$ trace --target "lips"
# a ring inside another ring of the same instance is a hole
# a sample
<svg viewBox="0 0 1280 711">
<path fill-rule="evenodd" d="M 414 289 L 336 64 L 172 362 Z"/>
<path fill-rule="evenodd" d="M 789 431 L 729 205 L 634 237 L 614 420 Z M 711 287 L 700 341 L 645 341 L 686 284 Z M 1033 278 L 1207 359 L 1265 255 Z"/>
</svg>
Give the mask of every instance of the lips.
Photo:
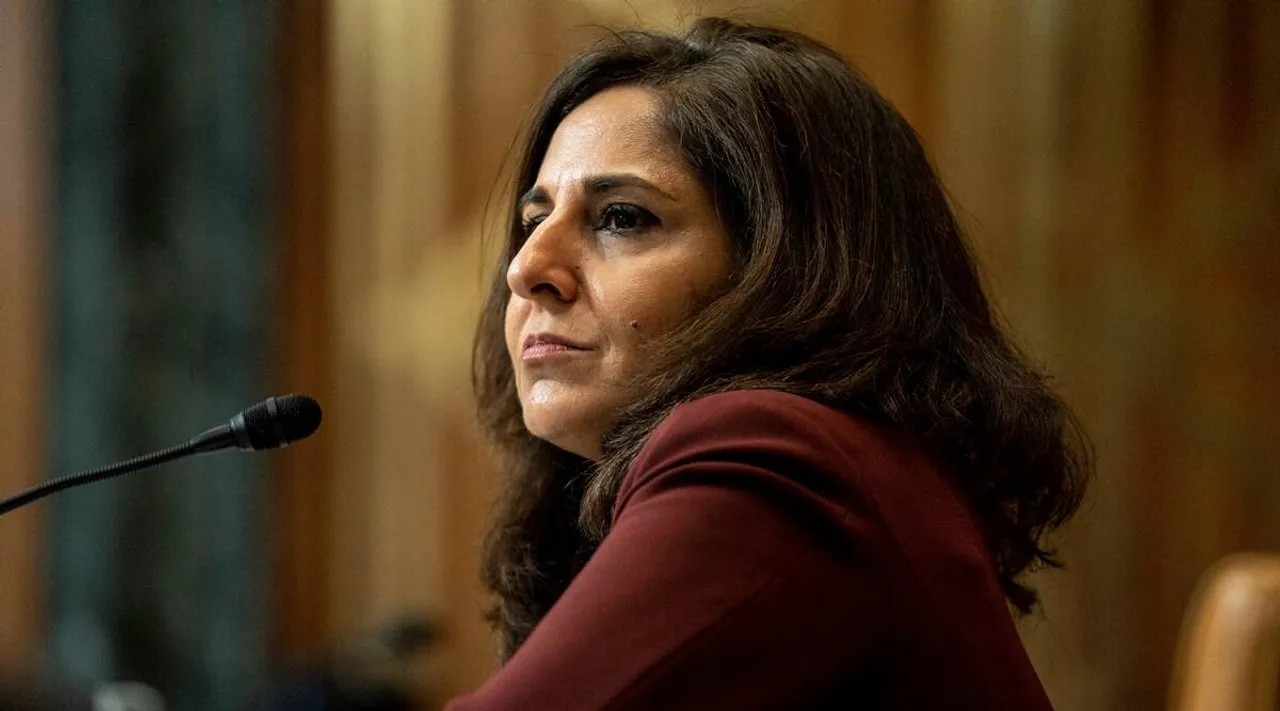
<svg viewBox="0 0 1280 711">
<path fill-rule="evenodd" d="M 527 361 L 541 359 L 563 354 L 567 354 L 589 350 L 585 345 L 565 337 L 549 333 L 538 333 L 527 337 L 524 342 L 522 352 L 522 359 Z"/>
</svg>

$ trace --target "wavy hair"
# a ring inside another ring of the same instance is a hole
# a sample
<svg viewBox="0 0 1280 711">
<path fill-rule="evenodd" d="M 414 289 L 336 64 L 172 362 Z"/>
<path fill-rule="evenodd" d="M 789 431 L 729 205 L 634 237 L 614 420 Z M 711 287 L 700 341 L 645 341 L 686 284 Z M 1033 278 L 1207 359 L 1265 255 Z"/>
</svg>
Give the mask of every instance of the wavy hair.
<svg viewBox="0 0 1280 711">
<path fill-rule="evenodd" d="M 1037 594 L 1018 579 L 1031 567 L 1060 565 L 1044 538 L 1077 511 L 1092 468 L 1090 448 L 1078 422 L 1041 373 L 1012 343 L 984 293 L 974 258 L 918 137 L 901 115 L 836 53 L 820 43 L 793 32 L 707 17 L 680 36 L 650 31 L 616 32 L 576 57 L 552 82 L 535 110 L 517 165 L 513 195 L 531 188 L 551 138 L 561 120 L 589 97 L 610 87 L 632 84 L 654 92 L 666 134 L 710 194 L 731 241 L 731 283 L 688 322 L 650 343 L 652 368 L 636 384 L 635 395 L 607 433 L 600 461 L 591 462 L 536 439 L 524 427 L 502 326 L 510 293 L 504 274 L 524 238 L 514 204 L 506 217 L 506 238 L 476 337 L 472 373 L 482 423 L 505 457 L 503 491 L 487 541 L 481 579 L 496 598 L 490 618 L 500 635 L 502 659 L 515 652 L 610 530 L 612 505 L 628 466 L 659 422 L 678 404 L 713 393 L 763 387 L 794 393 L 910 432 L 955 480 L 983 525 L 1007 601 L 1021 613 L 1034 609 Z"/>
</svg>

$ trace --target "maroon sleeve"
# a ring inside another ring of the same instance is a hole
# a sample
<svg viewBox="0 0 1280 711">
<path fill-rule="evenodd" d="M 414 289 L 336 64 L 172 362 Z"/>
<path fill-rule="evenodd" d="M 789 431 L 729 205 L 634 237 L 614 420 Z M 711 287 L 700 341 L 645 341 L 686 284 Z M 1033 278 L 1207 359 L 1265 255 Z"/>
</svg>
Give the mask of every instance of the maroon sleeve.
<svg viewBox="0 0 1280 711">
<path fill-rule="evenodd" d="M 630 470 L 615 507 L 615 526 L 596 553 L 516 655 L 480 690 L 451 702 L 449 711 L 480 709 L 616 709 L 798 708 L 810 704 L 860 666 L 886 623 L 888 599 L 878 569 L 884 544 L 879 528 L 861 515 L 856 490 L 823 429 L 788 399 L 745 391 L 715 396 L 681 406 L 658 428 Z"/>
</svg>

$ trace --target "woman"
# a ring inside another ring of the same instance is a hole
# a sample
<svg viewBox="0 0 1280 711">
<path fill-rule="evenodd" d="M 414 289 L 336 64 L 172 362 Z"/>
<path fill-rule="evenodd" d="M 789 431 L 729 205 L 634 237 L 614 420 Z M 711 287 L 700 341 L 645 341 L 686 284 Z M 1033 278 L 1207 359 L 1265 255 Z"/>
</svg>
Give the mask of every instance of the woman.
<svg viewBox="0 0 1280 711">
<path fill-rule="evenodd" d="M 982 290 L 971 255 L 917 137 L 901 116 L 835 53 L 802 35 L 705 18 L 682 37 L 646 32 L 619 33 L 575 59 L 552 84 L 536 112 L 519 167 L 507 243 L 476 341 L 476 386 L 484 423 L 507 457 L 506 494 L 488 544 L 484 580 L 497 599 L 492 619 L 502 640 L 503 668 L 480 690 L 455 701 L 449 709 L 551 709 L 1050 708 L 1008 612 L 1032 610 L 1037 598 L 1018 578 L 1036 565 L 1057 565 L 1043 538 L 1076 511 L 1089 471 L 1087 448 L 1072 415 L 1006 338 Z"/>
</svg>

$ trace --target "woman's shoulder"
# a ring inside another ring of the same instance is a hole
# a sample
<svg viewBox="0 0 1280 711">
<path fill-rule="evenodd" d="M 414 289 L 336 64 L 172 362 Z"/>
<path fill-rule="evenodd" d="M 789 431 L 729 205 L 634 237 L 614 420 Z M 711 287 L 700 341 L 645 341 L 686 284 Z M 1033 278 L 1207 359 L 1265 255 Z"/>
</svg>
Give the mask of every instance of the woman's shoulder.
<svg viewBox="0 0 1280 711">
<path fill-rule="evenodd" d="M 834 499 L 851 506 L 860 489 L 877 488 L 887 470 L 933 468 L 908 435 L 800 395 L 776 390 L 737 390 L 707 396 L 678 405 L 656 428 L 630 467 L 621 495 L 662 477 L 679 477 L 692 470 L 703 483 L 740 483 L 745 479 L 770 479 L 779 485 L 805 488 L 809 494 Z M 902 480 L 899 473 L 886 478 Z"/>
<path fill-rule="evenodd" d="M 629 470 L 614 511 L 619 511 L 636 492 L 683 485 L 722 486 L 752 490 L 779 502 L 808 502 L 800 508 L 823 518 L 839 517 L 847 527 L 851 517 L 896 539 L 895 547 L 917 560 L 927 559 L 946 549 L 986 568 L 992 565 L 976 520 L 951 476 L 927 454 L 914 436 L 890 425 L 878 423 L 806 397 L 776 390 L 741 390 L 715 394 L 679 405 L 657 426 Z"/>
<path fill-rule="evenodd" d="M 860 469 L 858 462 L 890 456 L 897 466 L 909 464 L 931 467 L 912 437 L 894 427 L 873 422 L 838 408 L 797 394 L 776 390 L 754 389 L 722 392 L 680 404 L 656 427 L 637 460 L 639 465 L 655 465 L 661 459 L 672 456 L 687 457 L 726 455 L 738 458 L 744 455 L 768 456 L 773 462 L 810 463 L 832 460 L 831 464 Z"/>
<path fill-rule="evenodd" d="M 843 411 L 813 399 L 785 391 L 768 389 L 745 389 L 717 393 L 686 402 L 676 407 L 658 428 L 662 430 L 685 426 L 711 418 L 721 425 L 738 424 L 750 428 L 764 421 L 779 423 L 787 422 L 823 429 L 846 426 L 856 419 Z"/>
</svg>

